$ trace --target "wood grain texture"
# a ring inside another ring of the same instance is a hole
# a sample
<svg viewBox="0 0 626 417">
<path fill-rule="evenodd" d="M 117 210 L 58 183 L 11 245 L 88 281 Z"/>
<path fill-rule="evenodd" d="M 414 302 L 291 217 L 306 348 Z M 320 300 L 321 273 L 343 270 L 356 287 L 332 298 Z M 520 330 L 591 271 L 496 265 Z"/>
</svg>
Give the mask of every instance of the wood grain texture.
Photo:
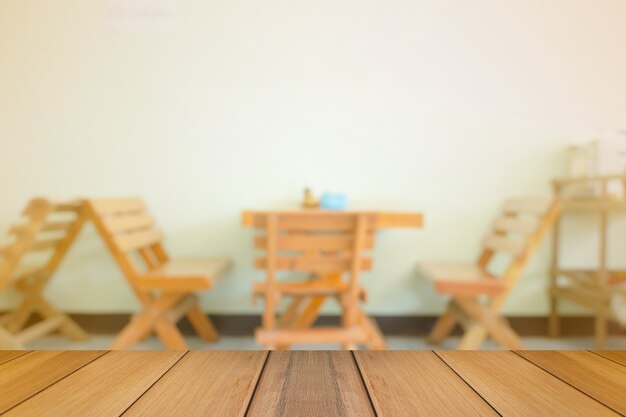
<svg viewBox="0 0 626 417">
<path fill-rule="evenodd" d="M 211 352 L 195 351 L 189 353 L 183 358 L 124 414 L 124 416 L 204 416 L 227 417 L 244 416 L 263 366 L 267 353 L 258 351 L 229 351 Z"/>
<path fill-rule="evenodd" d="M 470 352 L 452 351 L 441 351 L 436 353 L 502 416 L 564 416 L 619 416 L 615 412 L 588 396 L 521 357 L 510 351 L 474 351 Z"/>
<path fill-rule="evenodd" d="M 63 351 L 37 351 L 17 358 L 0 366 L 0 411 L 2 413 L 22 402 L 104 354 L 104 351 L 79 351 L 75 352 Z"/>
<path fill-rule="evenodd" d="M 284 416 L 374 416 L 368 396 L 351 352 L 343 351 L 295 351 L 291 352 L 281 351 L 272 351 L 260 380 L 248 414 L 252 417 L 267 416 L 275 417 Z"/>
<path fill-rule="evenodd" d="M 179 351 L 120 351 L 118 352 L 109 352 L 36 395 L 8 411 L 5 416 L 34 416 L 95 417 L 119 415 L 129 407 L 186 353 Z"/>
<path fill-rule="evenodd" d="M 23 350 L 0 350 L 0 364 L 7 362 L 24 355 L 30 352 L 31 351 Z"/>
<path fill-rule="evenodd" d="M 518 354 L 559 378 L 620 413 L 626 415 L 626 367 L 619 366 L 607 359 L 589 352 L 571 351 L 519 351 Z"/>
<path fill-rule="evenodd" d="M 606 358 L 625 366 L 626 366 L 626 351 L 615 351 L 601 350 L 597 350 L 592 352 L 595 354 Z"/>
<path fill-rule="evenodd" d="M 408 417 L 423 416 L 496 416 L 499 415 L 435 354 L 429 351 L 401 351 L 369 352 L 362 351 L 354 353 L 378 416 Z"/>
</svg>

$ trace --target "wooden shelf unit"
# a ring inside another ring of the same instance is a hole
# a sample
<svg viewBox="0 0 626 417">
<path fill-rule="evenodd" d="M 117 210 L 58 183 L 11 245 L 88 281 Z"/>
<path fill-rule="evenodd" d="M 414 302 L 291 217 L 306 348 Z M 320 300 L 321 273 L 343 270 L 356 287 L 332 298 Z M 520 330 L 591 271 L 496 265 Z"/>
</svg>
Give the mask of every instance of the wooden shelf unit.
<svg viewBox="0 0 626 417">
<path fill-rule="evenodd" d="M 626 212 L 626 196 L 620 198 L 609 194 L 609 184 L 618 181 L 624 186 L 626 195 L 626 175 L 603 176 L 557 179 L 552 182 L 555 195 L 561 199 L 561 213 L 554 226 L 550 286 L 550 310 L 549 331 L 550 337 L 559 337 L 558 299 L 562 298 L 592 309 L 595 316 L 595 334 L 598 348 L 605 348 L 608 329 L 608 321 L 616 319 L 610 307 L 611 298 L 618 292 L 626 294 L 626 290 L 620 288 L 614 284 L 626 283 L 626 271 L 608 269 L 608 231 L 611 212 Z M 561 221 L 564 214 L 575 211 L 594 213 L 599 216 L 599 261 L 596 268 L 578 269 L 564 268 L 560 266 L 561 232 Z M 567 195 L 567 188 L 573 185 L 590 185 L 589 189 L 595 189 L 597 194 L 581 197 Z"/>
</svg>

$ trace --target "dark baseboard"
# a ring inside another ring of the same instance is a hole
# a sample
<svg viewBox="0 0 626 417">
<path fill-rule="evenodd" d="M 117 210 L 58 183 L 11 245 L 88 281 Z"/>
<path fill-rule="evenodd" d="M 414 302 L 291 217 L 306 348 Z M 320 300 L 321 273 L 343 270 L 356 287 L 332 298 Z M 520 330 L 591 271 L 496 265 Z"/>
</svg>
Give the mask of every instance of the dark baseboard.
<svg viewBox="0 0 626 417">
<path fill-rule="evenodd" d="M 436 317 L 432 316 L 381 316 L 375 318 L 384 335 L 401 336 L 426 336 L 435 323 Z M 120 331 L 129 320 L 129 314 L 70 314 L 74 319 L 80 325 L 90 334 L 114 334 Z M 255 328 L 260 327 L 260 315 L 229 315 L 215 314 L 210 316 L 221 335 L 238 336 L 252 335 Z M 547 336 L 548 322 L 547 317 L 509 317 L 509 321 L 512 327 L 522 336 Z M 586 316 L 567 316 L 561 318 L 561 336 L 592 336 L 594 332 L 594 318 Z M 333 316 L 322 316 L 316 324 L 323 325 L 334 325 L 339 323 L 339 317 Z M 184 334 L 190 335 L 194 333 L 188 321 L 184 319 L 179 323 L 179 327 Z M 610 322 L 609 328 L 610 334 L 626 334 L 615 324 Z M 460 334 L 461 330 L 457 328 L 454 334 Z"/>
</svg>

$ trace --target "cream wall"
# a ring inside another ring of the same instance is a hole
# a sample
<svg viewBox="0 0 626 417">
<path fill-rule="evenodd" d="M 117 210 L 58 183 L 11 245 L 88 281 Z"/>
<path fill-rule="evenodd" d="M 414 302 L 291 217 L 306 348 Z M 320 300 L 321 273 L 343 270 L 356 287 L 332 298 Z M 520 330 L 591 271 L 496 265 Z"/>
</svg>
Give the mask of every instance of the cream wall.
<svg viewBox="0 0 626 417">
<path fill-rule="evenodd" d="M 626 127 L 626 4 L 623 0 L 437 1 L 414 0 L 223 1 L 177 0 L 172 27 L 114 29 L 106 18 L 109 2 L 76 0 L 1 0 L 0 9 L 0 229 L 6 229 L 29 198 L 36 195 L 71 196 L 141 195 L 146 199 L 168 237 L 167 246 L 174 255 L 233 256 L 237 268 L 215 290 L 201 297 L 207 312 L 239 313 L 257 311 L 250 299 L 251 280 L 260 275 L 251 269 L 251 233 L 238 224 L 241 209 L 294 205 L 304 188 L 345 191 L 355 205 L 424 211 L 427 227 L 418 231 L 387 231 L 380 234 L 374 272 L 362 278 L 372 297 L 367 310 L 379 314 L 432 314 L 443 306 L 429 284 L 417 279 L 413 270 L 418 260 L 472 260 L 478 254 L 478 242 L 505 195 L 549 194 L 548 180 L 564 171 L 563 148 L 572 141 L 586 138 L 598 128 Z M 122 312 L 137 308 L 133 297 L 92 227 L 86 228 L 48 292 L 59 306 L 74 312 Z M 546 242 L 505 308 L 509 314 L 540 315 L 546 312 L 548 246 Z M 593 262 L 596 242 L 579 222 L 572 221 L 567 253 L 572 263 Z M 625 254 L 614 244 L 611 260 L 618 264 Z M 16 301 L 10 293 L 0 299 L 5 306 Z"/>
</svg>

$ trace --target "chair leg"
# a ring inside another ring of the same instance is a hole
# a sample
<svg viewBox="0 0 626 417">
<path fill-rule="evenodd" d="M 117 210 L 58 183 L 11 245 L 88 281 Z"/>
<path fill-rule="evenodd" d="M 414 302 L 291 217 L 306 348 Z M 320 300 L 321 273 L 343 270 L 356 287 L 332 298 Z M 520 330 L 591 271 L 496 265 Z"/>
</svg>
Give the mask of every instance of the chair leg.
<svg viewBox="0 0 626 417">
<path fill-rule="evenodd" d="M 459 345 L 458 349 L 479 349 L 487 336 L 491 336 L 494 341 L 507 349 L 525 349 L 519 337 L 505 321 L 487 307 L 479 303 L 477 299 L 472 298 L 459 297 L 455 299 L 456 304 L 466 312 L 469 317 L 475 321 L 466 331 Z"/>
<path fill-rule="evenodd" d="M 298 316 L 299 311 L 301 306 L 306 299 L 306 296 L 295 296 L 288 307 L 286 311 L 280 316 L 279 321 L 279 327 L 283 328 L 287 328 L 292 327 L 294 323 Z"/>
<path fill-rule="evenodd" d="M 596 347 L 598 349 L 605 349 L 607 344 L 608 326 L 608 322 L 607 318 L 603 312 L 597 311 L 595 319 L 595 325 Z"/>
<path fill-rule="evenodd" d="M 427 338 L 428 343 L 434 345 L 438 345 L 450 335 L 459 321 L 457 317 L 450 306 L 448 306 L 446 311 L 438 318 L 433 328 L 429 334 Z"/>
<path fill-rule="evenodd" d="M 171 322 L 165 318 L 161 318 L 156 321 L 155 326 L 155 332 L 159 337 L 159 338 L 165 345 L 169 350 L 188 350 L 189 347 L 184 339 L 182 335 L 176 326 L 176 324 Z"/>
<path fill-rule="evenodd" d="M 35 308 L 45 318 L 49 318 L 57 316 L 62 316 L 64 320 L 63 324 L 59 327 L 59 331 L 71 340 L 77 341 L 89 339 L 88 334 L 73 320 L 66 314 L 58 310 L 49 303 L 42 297 L 38 297 Z"/>
<path fill-rule="evenodd" d="M 26 323 L 31 316 L 34 308 L 33 301 L 32 297 L 25 296 L 22 302 L 11 314 L 11 319 L 6 325 L 6 329 L 11 332 L 15 333 L 23 329 Z"/>
<path fill-rule="evenodd" d="M 474 323 L 465 329 L 465 331 L 459 342 L 456 349 L 459 350 L 479 350 L 486 338 L 487 333 L 483 325 L 479 323 Z"/>
<path fill-rule="evenodd" d="M 20 343 L 16 341 L 14 335 L 3 327 L 0 325 L 0 350 L 4 349 L 11 350 L 21 350 L 25 348 Z"/>
<path fill-rule="evenodd" d="M 133 316 L 131 320 L 115 338 L 109 349 L 112 350 L 121 350 L 128 349 L 144 339 L 151 331 L 153 326 L 154 318 L 149 312 L 143 312 Z"/>
<path fill-rule="evenodd" d="M 10 312 L 0 316 L 0 325 L 6 325 L 11 322 L 13 321 L 13 314 L 14 313 Z"/>
<path fill-rule="evenodd" d="M 560 319 L 558 313 L 558 299 L 555 295 L 550 295 L 550 311 L 548 327 L 548 331 L 549 337 L 554 338 L 558 338 L 560 334 Z"/>
<path fill-rule="evenodd" d="M 383 350 L 388 349 L 382 333 L 380 329 L 374 319 L 369 317 L 359 308 L 359 324 L 364 330 L 367 335 L 368 340 L 366 344 L 368 349 L 373 350 Z"/>
<path fill-rule="evenodd" d="M 187 317 L 193 327 L 197 333 L 203 340 L 208 341 L 216 341 L 219 339 L 219 335 L 214 325 L 208 316 L 206 316 L 196 303 L 187 311 Z"/>
</svg>

